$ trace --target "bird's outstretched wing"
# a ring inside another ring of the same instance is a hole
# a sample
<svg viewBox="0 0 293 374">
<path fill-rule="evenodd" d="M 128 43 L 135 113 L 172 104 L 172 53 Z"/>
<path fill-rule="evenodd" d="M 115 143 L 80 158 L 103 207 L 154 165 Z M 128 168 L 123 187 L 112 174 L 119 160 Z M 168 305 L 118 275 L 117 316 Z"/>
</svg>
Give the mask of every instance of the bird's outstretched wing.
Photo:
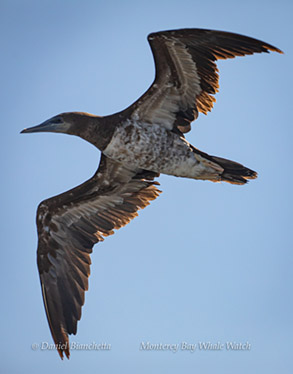
<svg viewBox="0 0 293 374">
<path fill-rule="evenodd" d="M 50 329 L 59 354 L 63 359 L 63 351 L 69 359 L 69 343 L 68 334 L 76 334 L 77 324 L 81 317 L 81 308 L 84 303 L 84 295 L 88 287 L 88 279 L 90 272 L 90 255 L 93 245 L 108 235 L 113 234 L 113 229 L 117 229 L 125 225 L 137 215 L 137 211 L 146 206 L 159 195 L 158 184 L 154 179 L 158 174 L 141 170 L 130 170 L 103 155 L 98 170 L 92 178 L 83 184 L 67 192 L 44 201 L 39 205 L 37 213 L 38 243 L 37 259 L 45 308 Z"/>
<path fill-rule="evenodd" d="M 198 29 L 183 29 L 181 30 L 166 31 L 150 34 L 148 38 L 155 62 L 156 73 L 155 80 L 151 86 L 128 110 L 132 109 L 132 115 L 134 119 L 139 119 L 149 123 L 161 124 L 170 130 L 178 130 L 183 133 L 191 130 L 190 123 L 197 118 L 199 111 L 205 114 L 212 109 L 215 99 L 213 95 L 217 92 L 219 87 L 218 82 L 219 78 L 215 61 L 219 59 L 224 59 L 256 53 L 272 51 L 283 53 L 278 48 L 259 40 L 233 33 L 212 30 Z"/>
</svg>

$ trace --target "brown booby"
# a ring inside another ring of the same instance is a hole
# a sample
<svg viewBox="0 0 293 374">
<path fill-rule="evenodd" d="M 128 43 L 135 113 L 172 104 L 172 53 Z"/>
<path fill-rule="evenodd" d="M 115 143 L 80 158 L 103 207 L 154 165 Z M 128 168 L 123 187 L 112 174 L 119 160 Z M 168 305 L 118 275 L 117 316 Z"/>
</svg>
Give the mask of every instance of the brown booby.
<svg viewBox="0 0 293 374">
<path fill-rule="evenodd" d="M 77 324 L 81 317 L 81 310 L 88 285 L 88 279 L 90 272 L 90 255 L 94 245 L 137 216 L 137 211 L 144 208 L 159 195 L 158 183 L 153 180 L 162 173 L 176 176 L 217 182 L 222 181 L 241 185 L 257 176 L 256 172 L 238 163 L 222 158 L 209 155 L 197 149 L 185 140 L 184 134 L 191 129 L 190 123 L 196 119 L 199 111 L 205 114 L 211 110 L 215 101 L 214 95 L 218 90 L 218 78 L 216 60 L 272 51 L 283 53 L 278 48 L 259 40 L 233 33 L 200 29 L 183 29 L 153 33 L 148 36 L 155 63 L 156 73 L 154 81 L 148 90 L 133 104 L 121 112 L 103 117 L 77 112 L 59 114 L 35 127 L 24 129 L 21 133 L 46 132 L 58 132 L 79 136 L 96 146 L 102 153 L 98 169 L 92 178 L 75 188 L 40 203 L 37 212 L 38 245 L 37 260 L 45 309 L 52 336 L 61 359 L 64 354 L 69 358 L 69 343 L 68 334 L 76 334 Z"/>
</svg>

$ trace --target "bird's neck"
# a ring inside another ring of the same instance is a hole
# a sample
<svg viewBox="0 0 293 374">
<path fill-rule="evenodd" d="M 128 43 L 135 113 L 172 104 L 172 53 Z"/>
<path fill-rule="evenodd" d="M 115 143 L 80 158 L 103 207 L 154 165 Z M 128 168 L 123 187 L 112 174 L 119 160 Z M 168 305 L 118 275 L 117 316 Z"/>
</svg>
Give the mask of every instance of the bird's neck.
<svg viewBox="0 0 293 374">
<path fill-rule="evenodd" d="M 107 120 L 108 117 L 104 117 L 92 116 L 87 115 L 80 119 L 77 132 L 73 134 L 82 138 L 95 146 L 102 151 L 106 148 L 115 130 L 116 126 L 112 123 Z"/>
</svg>

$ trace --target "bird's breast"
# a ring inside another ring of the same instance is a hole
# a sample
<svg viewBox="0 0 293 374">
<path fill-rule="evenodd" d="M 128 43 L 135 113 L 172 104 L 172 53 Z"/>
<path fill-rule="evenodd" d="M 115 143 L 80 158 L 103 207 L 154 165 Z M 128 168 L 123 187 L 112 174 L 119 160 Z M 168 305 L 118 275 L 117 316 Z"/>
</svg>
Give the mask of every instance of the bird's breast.
<svg viewBox="0 0 293 374">
<path fill-rule="evenodd" d="M 139 168 L 161 173 L 184 176 L 185 173 L 190 173 L 190 168 L 194 167 L 198 162 L 190 148 L 189 143 L 183 138 L 161 126 L 156 124 L 149 124 L 138 122 L 127 121 L 119 126 L 115 131 L 111 140 L 103 152 L 106 156 L 119 162 L 130 168 Z"/>
</svg>

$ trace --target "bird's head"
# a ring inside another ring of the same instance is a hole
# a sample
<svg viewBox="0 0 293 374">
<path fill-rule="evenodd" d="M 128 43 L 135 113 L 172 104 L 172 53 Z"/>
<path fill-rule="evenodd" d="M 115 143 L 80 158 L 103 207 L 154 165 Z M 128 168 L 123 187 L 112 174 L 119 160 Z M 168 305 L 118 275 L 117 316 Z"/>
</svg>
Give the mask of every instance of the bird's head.
<svg viewBox="0 0 293 374">
<path fill-rule="evenodd" d="M 100 117 L 86 113 L 78 112 L 70 112 L 57 115 L 45 121 L 39 125 L 22 130 L 21 133 L 51 132 L 56 133 L 61 133 L 79 136 L 80 137 L 94 144 L 92 138 L 93 131 L 97 130 L 100 122 Z"/>
<path fill-rule="evenodd" d="M 21 133 L 25 133 L 46 132 L 51 132 L 68 133 L 69 128 L 71 127 L 71 123 L 67 121 L 66 122 L 66 117 L 64 114 L 60 114 L 51 118 L 50 119 L 45 121 L 39 125 L 22 130 Z"/>
</svg>

